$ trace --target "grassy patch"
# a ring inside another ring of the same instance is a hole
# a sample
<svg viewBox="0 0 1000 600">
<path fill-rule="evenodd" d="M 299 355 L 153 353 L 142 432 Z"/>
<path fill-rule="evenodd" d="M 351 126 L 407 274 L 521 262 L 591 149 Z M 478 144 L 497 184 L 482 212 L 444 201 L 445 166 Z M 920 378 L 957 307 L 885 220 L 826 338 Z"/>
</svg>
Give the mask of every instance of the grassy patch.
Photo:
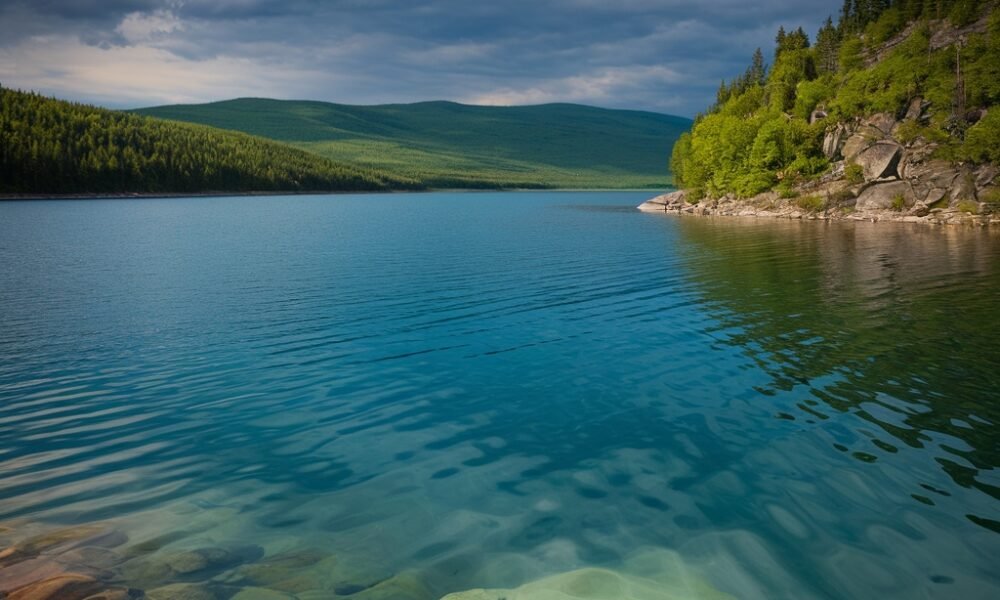
<svg viewBox="0 0 1000 600">
<path fill-rule="evenodd" d="M 962 200 L 957 203 L 957 208 L 960 212 L 972 214 L 978 214 L 979 210 L 979 206 L 976 202 L 969 200 Z"/>
<path fill-rule="evenodd" d="M 864 182 L 864 173 L 863 169 L 860 165 L 853 163 L 845 165 L 845 179 L 852 184 L 858 184 Z"/>
<path fill-rule="evenodd" d="M 796 199 L 795 204 L 801 209 L 811 212 L 817 212 L 823 210 L 825 207 L 826 203 L 825 199 L 819 196 L 813 195 L 809 196 L 804 196 Z"/>
</svg>

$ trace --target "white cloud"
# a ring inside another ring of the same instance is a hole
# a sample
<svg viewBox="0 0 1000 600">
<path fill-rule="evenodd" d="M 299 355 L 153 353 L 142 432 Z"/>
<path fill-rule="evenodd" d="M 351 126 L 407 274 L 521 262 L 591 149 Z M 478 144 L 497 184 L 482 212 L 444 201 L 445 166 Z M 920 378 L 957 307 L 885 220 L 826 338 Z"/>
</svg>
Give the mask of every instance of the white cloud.
<svg viewBox="0 0 1000 600">
<path fill-rule="evenodd" d="M 253 59 L 222 56 L 199 60 L 181 57 L 166 50 L 143 45 L 102 48 L 85 44 L 76 39 L 52 36 L 28 38 L 12 48 L 0 48 L 0 79 L 7 87 L 23 87 L 63 97 L 85 98 L 89 101 L 115 106 L 197 102 L 242 96 L 288 97 L 302 91 L 302 83 L 321 79 L 328 83 L 336 79 L 329 74 L 279 62 L 262 63 Z"/>
<path fill-rule="evenodd" d="M 588 75 L 578 75 L 545 81 L 537 85 L 520 89 L 502 88 L 466 98 L 465 102 L 484 105 L 502 105 L 536 104 L 552 102 L 589 102 L 600 103 L 615 99 L 619 99 L 643 87 L 677 83 L 681 82 L 682 78 L 676 71 L 664 66 L 638 66 L 636 67 L 612 67 L 603 69 Z"/>
<path fill-rule="evenodd" d="M 126 15 L 115 30 L 130 44 L 140 44 L 155 40 L 173 32 L 183 30 L 184 26 L 182 22 L 173 12 L 165 10 L 157 10 L 151 13 L 134 12 Z"/>
</svg>

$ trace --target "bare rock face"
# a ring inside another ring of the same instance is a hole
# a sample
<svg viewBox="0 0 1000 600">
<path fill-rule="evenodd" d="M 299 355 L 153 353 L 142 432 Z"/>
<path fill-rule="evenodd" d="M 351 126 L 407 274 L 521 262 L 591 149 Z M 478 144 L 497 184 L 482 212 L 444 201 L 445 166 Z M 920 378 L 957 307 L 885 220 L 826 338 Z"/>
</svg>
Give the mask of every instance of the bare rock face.
<svg viewBox="0 0 1000 600">
<path fill-rule="evenodd" d="M 977 201 L 977 195 L 974 180 L 970 173 L 961 173 L 954 179 L 948 193 L 954 205 L 961 201 Z"/>
<path fill-rule="evenodd" d="M 926 112 L 930 105 L 930 103 L 918 97 L 910 101 L 904 117 L 905 120 L 912 120 L 921 121 L 926 118 Z"/>
<path fill-rule="evenodd" d="M 891 141 L 878 141 L 859 152 L 855 158 L 855 162 L 863 168 L 865 181 L 870 181 L 893 177 L 898 178 L 897 168 L 902 154 L 902 147 Z"/>
<path fill-rule="evenodd" d="M 978 168 L 975 174 L 975 184 L 978 190 L 986 187 L 993 183 L 997 178 L 1000 171 L 996 165 L 986 164 Z"/>
<path fill-rule="evenodd" d="M 813 124 L 819 120 L 826 118 L 829 114 L 823 110 L 815 110 L 810 114 L 809 123 Z"/>
<path fill-rule="evenodd" d="M 834 128 L 826 133 L 823 143 L 823 153 L 829 160 L 834 160 L 841 156 L 841 152 L 848 135 L 847 127 L 843 124 L 837 124 Z"/>
<path fill-rule="evenodd" d="M 861 211 L 887 210 L 893 208 L 899 208 L 911 206 L 916 202 L 909 184 L 903 180 L 876 184 L 864 189 L 857 198 L 856 209 Z M 893 206 L 899 198 L 903 198 L 903 206 Z"/>
<path fill-rule="evenodd" d="M 890 113 L 878 113 L 867 118 L 862 121 L 862 127 L 870 127 L 878 130 L 883 138 L 889 136 L 897 122 L 894 116 Z"/>
<path fill-rule="evenodd" d="M 907 163 L 903 174 L 906 179 L 917 179 L 934 187 L 948 189 L 959 175 L 959 171 L 949 161 L 934 159 L 920 162 Z"/>
<path fill-rule="evenodd" d="M 842 154 L 846 160 L 851 161 L 862 151 L 877 141 L 886 139 L 887 135 L 880 129 L 872 125 L 862 124 L 846 141 L 842 149 Z"/>
</svg>

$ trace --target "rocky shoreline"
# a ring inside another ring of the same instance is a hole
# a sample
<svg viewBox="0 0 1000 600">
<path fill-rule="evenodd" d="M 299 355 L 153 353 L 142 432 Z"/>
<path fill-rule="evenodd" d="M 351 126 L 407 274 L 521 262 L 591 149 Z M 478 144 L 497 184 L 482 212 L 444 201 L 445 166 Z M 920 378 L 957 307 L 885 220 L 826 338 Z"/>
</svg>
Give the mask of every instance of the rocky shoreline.
<svg viewBox="0 0 1000 600">
<path fill-rule="evenodd" d="M 772 190 L 746 199 L 728 195 L 719 198 L 697 197 L 684 190 L 658 196 L 639 205 L 639 210 L 687 214 L 822 220 L 922 223 L 938 225 L 949 224 L 976 226 L 1000 225 L 1000 188 L 997 183 L 1000 170 L 996 165 L 974 165 L 950 162 L 936 157 L 939 144 L 919 136 L 920 126 L 927 121 L 927 103 L 916 97 L 900 120 L 888 112 L 829 125 L 823 143 L 823 152 L 831 162 L 831 169 L 820 178 L 785 187 L 782 194 Z M 825 119 L 826 115 L 817 110 L 812 120 Z"/>
</svg>

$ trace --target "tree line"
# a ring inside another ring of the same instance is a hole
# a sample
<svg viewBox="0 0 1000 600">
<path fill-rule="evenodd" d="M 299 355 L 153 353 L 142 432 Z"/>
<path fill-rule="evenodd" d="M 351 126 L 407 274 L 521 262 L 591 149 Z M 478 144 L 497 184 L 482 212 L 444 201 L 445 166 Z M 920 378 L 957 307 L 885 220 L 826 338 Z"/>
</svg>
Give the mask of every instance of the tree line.
<svg viewBox="0 0 1000 600">
<path fill-rule="evenodd" d="M 167 121 L 60 100 L 0 87 L 0 192 L 20 194 L 99 193 L 171 193 L 275 191 L 364 191 L 419 187 L 417 182 L 336 163 L 304 151 L 250 135 L 196 125 Z"/>
</svg>

